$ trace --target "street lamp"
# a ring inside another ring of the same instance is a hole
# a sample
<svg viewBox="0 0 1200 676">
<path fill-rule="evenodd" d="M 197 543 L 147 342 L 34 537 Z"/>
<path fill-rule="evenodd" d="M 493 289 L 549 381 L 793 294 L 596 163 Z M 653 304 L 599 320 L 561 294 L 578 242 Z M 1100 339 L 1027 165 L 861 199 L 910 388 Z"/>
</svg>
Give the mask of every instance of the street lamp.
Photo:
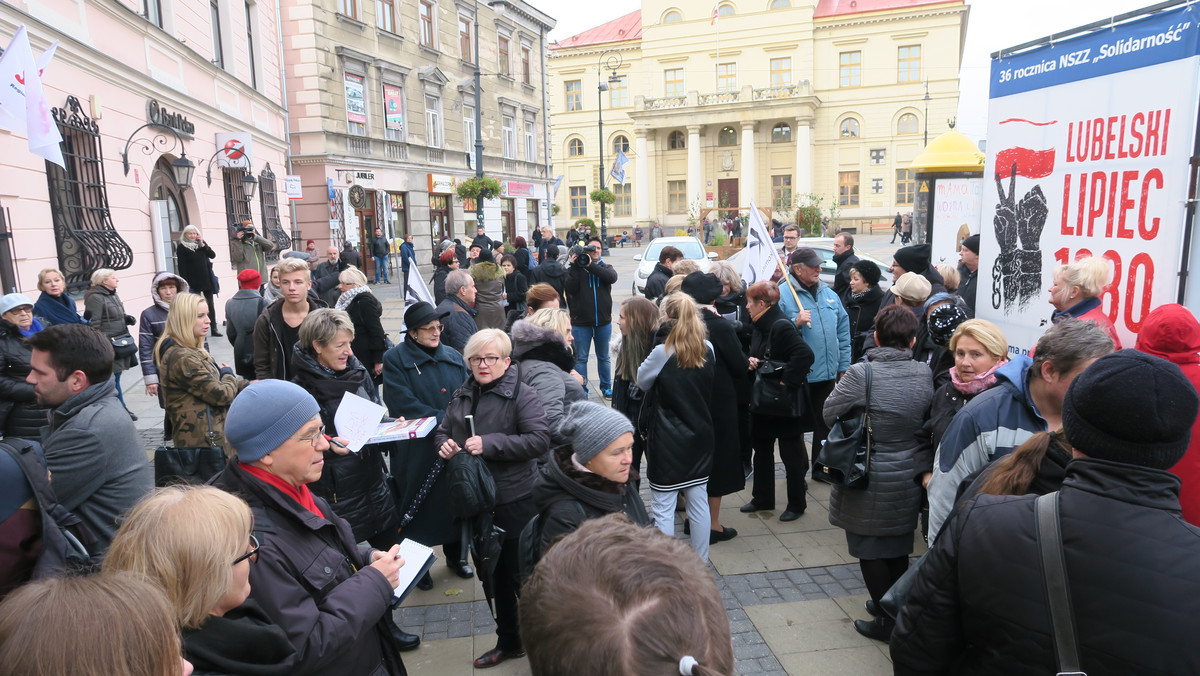
<svg viewBox="0 0 1200 676">
<path fill-rule="evenodd" d="M 124 175 L 128 175 L 130 168 L 128 156 L 130 146 L 134 143 L 135 136 L 142 130 L 148 128 L 153 128 L 157 134 L 148 140 L 139 140 L 138 144 L 144 154 L 149 155 L 156 149 L 166 152 L 174 149 L 177 142 L 180 149 L 180 156 L 171 163 L 171 169 L 176 185 L 181 189 L 187 189 L 190 185 L 195 168 L 194 164 L 187 158 L 182 136 L 173 128 L 156 123 L 147 123 L 134 130 L 127 140 L 124 148 L 120 153 L 123 165 Z M 169 145 L 170 137 L 174 137 L 174 142 Z"/>
<path fill-rule="evenodd" d="M 599 163 L 600 167 L 599 176 L 599 186 L 602 190 L 606 188 L 605 175 L 603 125 L 602 115 L 603 93 L 610 90 L 610 85 L 616 86 L 620 84 L 620 79 L 617 75 L 617 70 L 622 66 L 623 56 L 616 49 L 610 49 L 601 54 L 598 64 L 598 133 Z M 606 220 L 606 206 L 603 202 L 599 202 L 602 246 L 602 255 L 608 254 L 609 241 L 607 233 Z M 611 70 L 611 74 L 606 83 L 603 79 L 603 71 L 606 67 Z"/>
<path fill-rule="evenodd" d="M 923 98 L 924 102 L 924 145 L 928 146 L 928 108 L 930 99 L 929 90 L 928 92 L 929 83 L 927 79 L 925 83 L 925 93 Z"/>
<path fill-rule="evenodd" d="M 474 31 L 474 64 L 473 75 L 474 79 L 475 119 L 475 137 L 474 141 L 475 173 L 476 178 L 482 178 L 483 174 L 482 162 L 483 158 L 482 126 L 481 117 L 481 80 L 479 38 L 479 2 L 475 0 Z M 476 196 L 476 228 L 484 227 L 483 210 L 483 197 Z"/>
</svg>

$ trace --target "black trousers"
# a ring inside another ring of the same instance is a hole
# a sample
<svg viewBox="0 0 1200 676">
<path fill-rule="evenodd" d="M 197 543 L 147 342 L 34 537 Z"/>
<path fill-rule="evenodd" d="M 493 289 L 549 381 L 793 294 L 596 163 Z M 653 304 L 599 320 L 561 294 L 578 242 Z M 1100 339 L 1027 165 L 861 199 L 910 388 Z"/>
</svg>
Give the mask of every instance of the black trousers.
<svg viewBox="0 0 1200 676">
<path fill-rule="evenodd" d="M 753 423 L 751 434 L 754 453 L 753 465 L 754 471 L 752 494 L 752 501 L 761 508 L 773 509 L 775 505 L 775 494 L 774 447 L 778 439 L 780 461 L 784 464 L 786 473 L 787 509 L 791 511 L 803 512 L 807 506 L 805 477 L 808 470 L 808 459 L 799 423 L 796 424 L 797 429 L 794 435 L 778 436 L 771 431 L 755 430 Z"/>
<path fill-rule="evenodd" d="M 215 310 L 214 294 L 211 290 L 202 292 L 208 307 L 212 330 L 216 330 L 220 327 Z"/>
<path fill-rule="evenodd" d="M 519 650 L 522 645 L 519 632 L 518 597 L 520 586 L 519 549 L 519 535 L 524 526 L 537 512 L 531 497 L 525 497 L 513 502 L 496 506 L 494 514 L 495 524 L 506 531 L 505 536 L 495 572 L 494 595 L 497 630 L 497 647 L 506 651 Z"/>
<path fill-rule="evenodd" d="M 813 436 L 812 446 L 814 457 L 818 454 L 822 442 L 826 440 L 830 429 L 824 422 L 823 413 L 824 403 L 836 386 L 836 379 L 817 382 L 809 382 L 810 410 L 812 414 Z"/>
</svg>

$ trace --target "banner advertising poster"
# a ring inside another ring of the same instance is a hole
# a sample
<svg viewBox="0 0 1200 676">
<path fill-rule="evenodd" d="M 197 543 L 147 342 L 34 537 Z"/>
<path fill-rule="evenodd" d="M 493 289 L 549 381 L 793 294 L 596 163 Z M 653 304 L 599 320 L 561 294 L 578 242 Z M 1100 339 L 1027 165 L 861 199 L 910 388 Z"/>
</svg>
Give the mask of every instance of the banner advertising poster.
<svg viewBox="0 0 1200 676">
<path fill-rule="evenodd" d="M 403 104 L 403 95 L 401 87 L 385 84 L 383 86 L 383 92 L 385 108 L 385 122 L 388 129 L 398 130 L 403 130 L 404 125 Z"/>
<path fill-rule="evenodd" d="M 1101 295 L 1102 309 L 1112 321 L 1124 348 L 1133 346 L 1144 319 L 1154 307 L 1177 301 L 1185 228 L 1189 170 L 1197 122 L 1200 31 L 1197 14 L 1181 7 L 993 60 L 982 217 L 980 253 L 977 316 L 993 321 L 1004 331 L 1012 354 L 1026 354 L 1049 325 L 1054 310 L 1048 295 L 1057 266 L 1088 256 L 1101 256 L 1111 264 L 1112 282 Z"/>
<path fill-rule="evenodd" d="M 345 102 L 348 122 L 366 125 L 367 120 L 364 93 L 364 77 L 345 72 L 344 78 L 345 86 Z"/>
<path fill-rule="evenodd" d="M 933 182 L 933 216 L 931 245 L 932 251 L 932 263 L 936 265 L 947 264 L 957 267 L 959 262 L 959 246 L 968 236 L 979 233 L 982 204 L 983 178 L 939 178 Z"/>
</svg>

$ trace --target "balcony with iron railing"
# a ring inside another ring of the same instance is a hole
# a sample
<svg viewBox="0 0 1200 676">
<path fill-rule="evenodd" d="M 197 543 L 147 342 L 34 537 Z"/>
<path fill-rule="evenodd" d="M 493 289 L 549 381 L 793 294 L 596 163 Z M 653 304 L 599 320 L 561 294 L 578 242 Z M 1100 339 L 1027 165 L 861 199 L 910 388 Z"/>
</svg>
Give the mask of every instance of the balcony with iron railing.
<svg viewBox="0 0 1200 676">
<path fill-rule="evenodd" d="M 656 111 L 689 108 L 698 108 L 736 104 L 746 104 L 753 105 L 757 102 L 794 100 L 811 96 L 811 89 L 809 81 L 803 80 L 796 83 L 757 88 L 750 86 L 744 86 L 737 90 L 703 93 L 693 90 L 682 96 L 658 97 L 635 97 L 635 111 Z"/>
</svg>

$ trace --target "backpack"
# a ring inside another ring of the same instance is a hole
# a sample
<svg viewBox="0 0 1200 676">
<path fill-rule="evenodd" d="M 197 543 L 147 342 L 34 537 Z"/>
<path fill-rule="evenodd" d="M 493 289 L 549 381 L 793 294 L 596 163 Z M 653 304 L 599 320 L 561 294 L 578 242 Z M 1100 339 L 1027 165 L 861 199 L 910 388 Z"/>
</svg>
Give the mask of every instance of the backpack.
<svg viewBox="0 0 1200 676">
<path fill-rule="evenodd" d="M 544 528 L 542 517 L 544 512 L 539 512 L 530 519 L 523 528 L 519 536 L 517 557 L 520 584 L 523 584 L 533 572 L 543 553 L 541 546 Z M 559 502 L 569 502 L 574 506 L 581 522 L 587 519 L 586 513 L 581 503 L 576 500 L 563 500 Z"/>
<path fill-rule="evenodd" d="M 0 449 L 11 457 L 21 469 L 36 499 L 42 522 L 42 550 L 32 574 L 32 580 L 61 575 L 65 573 L 89 573 L 97 570 L 101 557 L 90 554 L 89 547 L 95 547 L 97 539 L 80 517 L 59 504 L 52 488 L 48 471 L 41 459 L 38 446 L 28 440 L 9 438 L 0 442 Z"/>
</svg>

